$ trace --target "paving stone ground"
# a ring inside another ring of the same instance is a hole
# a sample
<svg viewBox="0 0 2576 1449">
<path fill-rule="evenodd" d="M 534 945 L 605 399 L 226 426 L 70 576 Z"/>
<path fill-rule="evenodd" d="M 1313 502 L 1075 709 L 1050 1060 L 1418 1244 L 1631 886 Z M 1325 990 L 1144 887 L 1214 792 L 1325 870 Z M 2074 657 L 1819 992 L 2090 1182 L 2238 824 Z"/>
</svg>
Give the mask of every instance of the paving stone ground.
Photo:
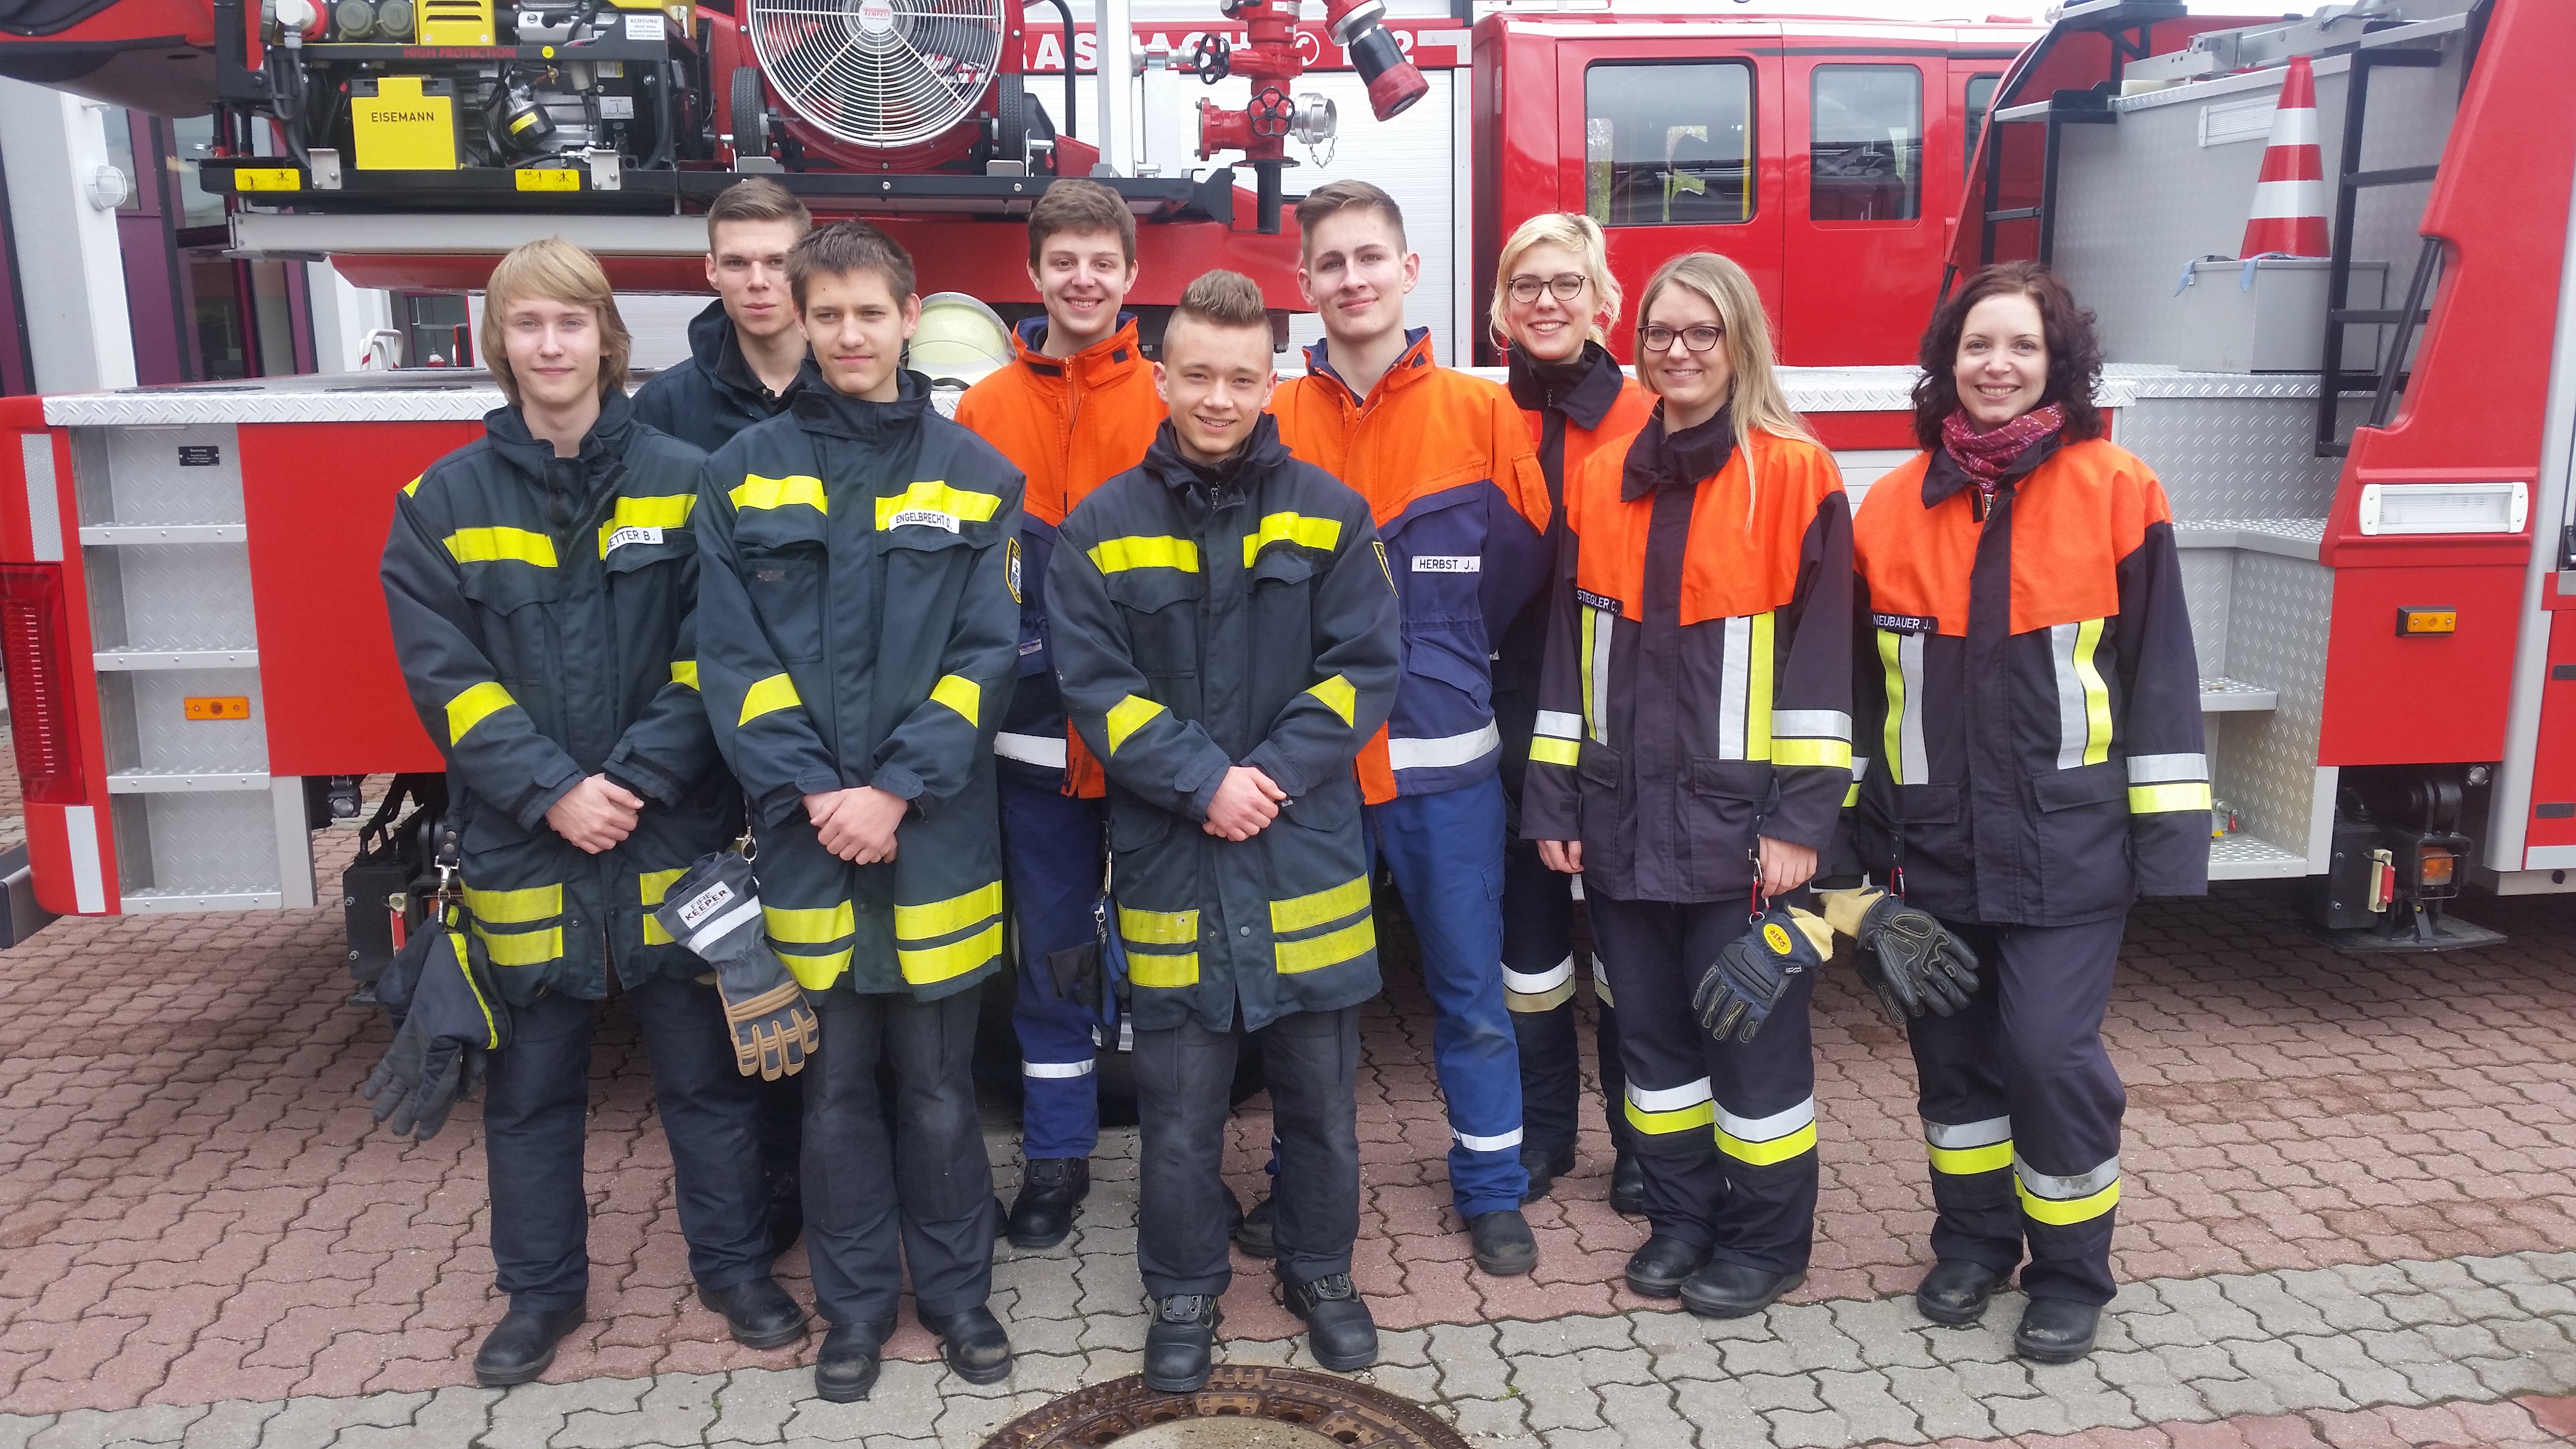
<svg viewBox="0 0 2576 1449">
<path fill-rule="evenodd" d="M 1606 1208 L 1607 1145 L 1592 1104 L 1579 1170 L 1531 1210 L 1542 1266 L 1518 1281 L 1476 1275 L 1441 1177 L 1445 1138 L 1420 991 L 1400 978 L 1368 1014 L 1361 1102 L 1365 1197 L 1357 1276 L 1387 1331 L 1376 1384 L 1433 1405 L 1479 1444 L 1686 1445 L 2444 1446 L 2576 1444 L 2576 899 L 2474 900 L 2463 915 L 2509 933 L 2506 945 L 2442 958 L 2345 958 L 2310 942 L 2274 892 L 2232 887 L 2208 902 L 2150 904 L 2134 918 L 2107 1035 L 2131 1090 L 2117 1269 L 2125 1285 L 2092 1361 L 2034 1370 L 2007 1353 L 2018 1300 L 2001 1300 L 1982 1329 L 1934 1330 L 1910 1310 L 1931 1211 L 1904 1047 L 1836 971 L 1816 1005 L 1823 1179 L 1815 1267 L 1804 1289 L 1760 1319 L 1708 1324 L 1625 1292 L 1618 1271 L 1645 1231 Z M 59 923 L 0 958 L 0 1449 L 112 1446 L 694 1446 L 752 1444 L 974 1445 L 994 1426 L 1069 1389 L 1135 1372 L 1144 1316 L 1134 1265 L 1134 1132 L 1111 1130 L 1078 1234 L 1050 1253 L 1002 1253 L 995 1300 L 1021 1354 L 1011 1381 L 975 1390 L 939 1371 L 929 1337 L 907 1324 L 874 1400 L 835 1407 L 810 1398 L 810 1341 L 766 1354 L 737 1348 L 692 1297 L 644 1061 L 630 1021 L 612 1006 L 594 1073 L 591 1314 L 544 1383 L 504 1394 L 472 1389 L 465 1359 L 494 1318 L 479 1119 L 469 1104 L 437 1141 L 412 1145 L 375 1134 L 354 1089 L 387 1039 L 379 1014 L 348 1005 L 337 910 Z M 1304 1362 L 1295 1327 L 1254 1262 L 1238 1259 L 1224 1346 L 1230 1362 Z M 1267 1111 L 1259 1096 L 1238 1113 L 1227 1172 L 1247 1200 L 1258 1185 Z M 1006 1194 L 1019 1171 L 1006 1123 L 988 1134 Z M 336 880 L 348 837 L 327 834 L 323 880 Z M 808 1292 L 801 1249 L 779 1267 L 792 1293 Z"/>
</svg>

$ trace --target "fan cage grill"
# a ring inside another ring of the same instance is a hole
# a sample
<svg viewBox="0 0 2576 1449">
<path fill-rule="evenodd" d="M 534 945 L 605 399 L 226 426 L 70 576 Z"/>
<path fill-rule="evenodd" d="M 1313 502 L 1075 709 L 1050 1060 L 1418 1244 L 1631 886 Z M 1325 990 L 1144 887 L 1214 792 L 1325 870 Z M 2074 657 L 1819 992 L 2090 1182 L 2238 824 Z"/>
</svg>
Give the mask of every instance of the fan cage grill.
<svg viewBox="0 0 2576 1449">
<path fill-rule="evenodd" d="M 879 148 L 903 147 L 938 138 L 969 117 L 998 72 L 1006 26 L 1003 0 L 746 0 L 747 24 L 758 66 L 783 101 L 799 118 L 844 142 Z"/>
</svg>

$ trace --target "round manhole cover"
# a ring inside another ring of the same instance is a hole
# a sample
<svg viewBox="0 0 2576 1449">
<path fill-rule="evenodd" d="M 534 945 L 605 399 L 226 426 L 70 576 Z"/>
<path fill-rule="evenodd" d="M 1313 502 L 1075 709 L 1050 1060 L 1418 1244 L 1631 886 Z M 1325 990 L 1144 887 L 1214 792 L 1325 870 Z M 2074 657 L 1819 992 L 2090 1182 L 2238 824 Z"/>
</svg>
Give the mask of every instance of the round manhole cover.
<svg viewBox="0 0 2576 1449">
<path fill-rule="evenodd" d="M 1216 1449 L 1469 1449 L 1464 1439 L 1425 1408 L 1380 1390 L 1322 1373 L 1266 1366 L 1228 1366 L 1215 1369 L 1206 1387 L 1195 1394 L 1171 1395 L 1153 1391 L 1136 1375 L 1079 1390 L 1007 1424 L 986 1441 L 983 1449 Z"/>
</svg>

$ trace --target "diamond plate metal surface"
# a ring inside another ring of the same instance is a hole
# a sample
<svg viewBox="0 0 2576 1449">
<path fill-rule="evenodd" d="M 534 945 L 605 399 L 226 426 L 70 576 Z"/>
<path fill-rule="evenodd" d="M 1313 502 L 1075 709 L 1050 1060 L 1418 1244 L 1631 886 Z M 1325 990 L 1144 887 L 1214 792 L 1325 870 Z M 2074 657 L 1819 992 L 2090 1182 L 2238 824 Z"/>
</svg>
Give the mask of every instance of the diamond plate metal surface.
<svg viewBox="0 0 2576 1449">
<path fill-rule="evenodd" d="M 246 548 L 237 544 L 183 544 L 130 547 L 93 547 L 84 550 L 92 591 L 94 642 L 102 650 L 248 649 L 255 646 L 256 629 Z"/>
<path fill-rule="evenodd" d="M 240 524 L 245 518 L 236 430 L 227 423 L 108 430 L 76 439 L 75 462 L 83 526 Z"/>
<path fill-rule="evenodd" d="M 265 423 L 476 420 L 506 401 L 487 375 L 476 371 L 423 374 L 338 374 L 64 395 L 45 399 L 45 420 L 52 426 L 124 428 L 139 425 L 199 425 Z"/>
<path fill-rule="evenodd" d="M 209 895 L 281 891 L 278 845 L 271 791 L 264 788 L 242 792 L 123 795 L 113 796 L 121 884 L 127 891 L 146 891 L 160 895 Z"/>
<path fill-rule="evenodd" d="M 2148 463 L 2161 479 L 2176 518 L 2192 521 L 2326 516 L 2334 495 L 2342 461 L 2313 455 L 2314 402 L 2278 397 L 2141 397 L 2118 414 L 2116 441 Z"/>
<path fill-rule="evenodd" d="M 2240 830 L 2236 835 L 2211 841 L 2211 879 L 2296 878 L 2308 873 L 2305 855 L 2250 836 Z"/>
<path fill-rule="evenodd" d="M 2235 553 L 2229 549 L 2203 548 L 2178 551 L 2185 598 L 2199 671 L 2204 676 L 2226 673 L 2226 653 Z"/>
<path fill-rule="evenodd" d="M 2332 572 L 2316 564 L 2261 553 L 2236 552 L 2229 604 L 2230 625 L 2224 671 L 2203 662 L 2203 673 L 2220 673 L 2279 693 L 2275 710 L 2208 715 L 2215 794 L 2237 808 L 2244 832 L 2304 853 L 2311 818 L 2322 717 L 2322 685 L 2331 610 Z"/>
<path fill-rule="evenodd" d="M 265 721 L 259 676 L 255 670 L 155 670 L 120 676 L 123 687 L 111 692 L 102 676 L 101 702 L 104 713 L 122 705 L 128 712 L 130 727 L 110 730 L 110 771 L 119 774 L 194 775 L 266 772 Z M 246 720 L 190 720 L 185 717 L 185 700 L 205 696 L 238 696 L 250 699 L 251 717 Z"/>
</svg>

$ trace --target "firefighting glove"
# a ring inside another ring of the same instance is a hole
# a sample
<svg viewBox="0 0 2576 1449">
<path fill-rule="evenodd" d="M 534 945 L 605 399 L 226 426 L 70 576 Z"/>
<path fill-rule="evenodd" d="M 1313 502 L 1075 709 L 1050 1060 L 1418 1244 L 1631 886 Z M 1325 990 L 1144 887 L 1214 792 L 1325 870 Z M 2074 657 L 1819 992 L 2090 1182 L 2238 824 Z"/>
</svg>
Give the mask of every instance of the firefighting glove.
<svg viewBox="0 0 2576 1449">
<path fill-rule="evenodd" d="M 427 925 L 420 936 L 421 962 L 409 1009 L 391 1047 L 361 1088 L 378 1122 L 398 1135 L 426 1141 L 442 1129 L 456 1101 L 482 1082 L 485 1053 L 507 1048 L 512 1036 L 511 1012 L 492 987 L 488 969 L 466 935 L 438 925 Z"/>
<path fill-rule="evenodd" d="M 772 1081 L 799 1072 L 819 1045 L 819 1021 L 798 984 L 767 943 L 753 864 L 737 851 L 725 850 L 700 859 L 671 886 L 655 915 L 664 929 L 716 968 L 715 982 L 734 1044 L 739 1073 Z"/>
<path fill-rule="evenodd" d="M 1978 961 L 1971 949 L 1929 914 L 1877 890 L 1849 890 L 1819 893 L 1827 922 L 1860 943 L 1854 965 L 1865 986 L 1871 990 L 1888 1020 L 1902 1031 L 1907 1020 L 1928 1011 L 1945 1018 L 1965 1006 L 1979 986 Z"/>
<path fill-rule="evenodd" d="M 1703 973 L 1691 1000 L 1702 1026 L 1721 1042 L 1740 1030 L 1739 1040 L 1750 1043 L 1798 975 L 1821 969 L 1831 949 L 1831 928 L 1819 917 L 1795 907 L 1779 907 L 1761 913 L 1747 933 L 1724 946 L 1713 963 Z"/>
</svg>

